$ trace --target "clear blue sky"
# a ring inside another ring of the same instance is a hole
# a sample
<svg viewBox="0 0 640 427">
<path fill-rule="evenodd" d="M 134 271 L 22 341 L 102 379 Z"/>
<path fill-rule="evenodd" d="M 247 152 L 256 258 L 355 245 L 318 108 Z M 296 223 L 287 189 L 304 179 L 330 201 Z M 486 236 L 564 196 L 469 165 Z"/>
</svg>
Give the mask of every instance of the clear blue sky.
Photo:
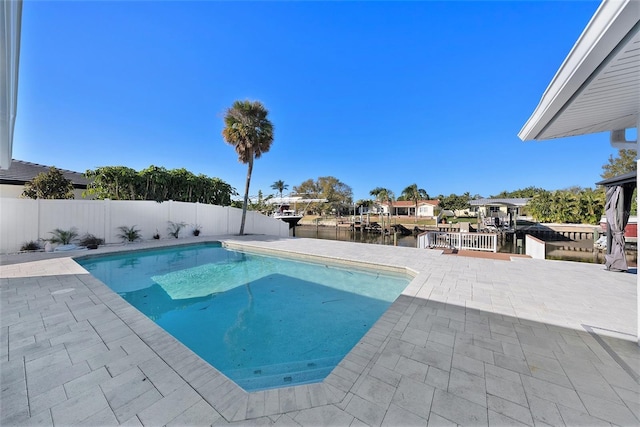
<svg viewBox="0 0 640 427">
<path fill-rule="evenodd" d="M 247 168 L 221 136 L 224 112 L 236 99 L 260 100 L 267 107 L 276 132 L 271 150 L 255 162 L 250 194 L 271 194 L 274 181 L 283 180 L 291 188 L 306 180 L 332 175 L 353 189 L 354 200 L 367 198 L 374 187 L 386 187 L 398 194 L 414 182 L 432 196 L 469 193 L 487 196 L 532 186 L 553 190 L 573 186 L 594 187 L 610 155 L 615 155 L 606 133 L 544 142 L 520 142 L 517 134 L 537 105 L 542 94 L 598 6 L 598 1 L 388 2 L 152 2 L 39 2 L 26 0 L 23 8 L 18 107 L 13 158 L 82 172 L 101 166 L 127 166 L 138 170 L 154 165 L 188 170 L 224 180 L 243 194 Z"/>
</svg>

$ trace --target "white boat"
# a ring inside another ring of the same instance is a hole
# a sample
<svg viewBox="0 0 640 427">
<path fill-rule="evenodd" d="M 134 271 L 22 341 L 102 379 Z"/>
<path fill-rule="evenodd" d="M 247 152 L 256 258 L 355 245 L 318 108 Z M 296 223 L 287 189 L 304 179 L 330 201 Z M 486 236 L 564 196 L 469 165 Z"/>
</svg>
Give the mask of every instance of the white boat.
<svg viewBox="0 0 640 427">
<path fill-rule="evenodd" d="M 311 199 L 300 197 L 275 197 L 266 201 L 267 204 L 277 205 L 277 210 L 273 213 L 273 217 L 284 221 L 288 223 L 290 228 L 292 228 L 302 219 L 307 208 L 312 203 L 318 203 L 327 202 L 327 199 Z M 306 203 L 305 207 L 299 211 L 296 208 L 298 203 Z M 291 209 L 291 205 L 293 205 L 294 209 Z"/>
<path fill-rule="evenodd" d="M 294 226 L 302 219 L 304 215 L 295 211 L 296 210 L 286 209 L 289 206 L 283 205 L 280 209 L 273 213 L 272 217 L 283 220 L 289 224 L 290 228 Z"/>
</svg>

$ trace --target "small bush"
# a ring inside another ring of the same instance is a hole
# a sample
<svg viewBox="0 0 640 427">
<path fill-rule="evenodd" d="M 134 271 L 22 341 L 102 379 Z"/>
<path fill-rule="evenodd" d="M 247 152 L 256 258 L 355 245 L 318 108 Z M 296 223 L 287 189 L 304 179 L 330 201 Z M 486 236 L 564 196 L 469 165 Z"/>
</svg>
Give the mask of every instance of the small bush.
<svg viewBox="0 0 640 427">
<path fill-rule="evenodd" d="M 26 242 L 21 246 L 20 250 L 23 251 L 36 251 L 41 249 L 41 248 L 40 244 L 36 241 L 28 241 L 30 242 Z"/>
<path fill-rule="evenodd" d="M 153 234 L 153 239 L 159 240 L 161 236 L 160 235 L 157 229 L 154 235 Z"/>
<path fill-rule="evenodd" d="M 142 239 L 139 228 L 137 230 L 135 225 L 130 227 L 126 226 L 121 226 L 117 228 L 121 233 L 116 236 L 121 239 L 125 242 L 134 242 Z"/>
<path fill-rule="evenodd" d="M 90 249 L 94 249 L 98 247 L 100 245 L 104 244 L 104 239 L 100 238 L 97 237 L 89 233 L 87 233 L 81 238 L 79 242 L 81 246 L 84 246 Z"/>
<path fill-rule="evenodd" d="M 199 235 L 201 232 L 202 227 L 200 225 L 196 224 L 193 227 L 192 235 L 193 234 L 195 236 L 199 236 Z"/>
<path fill-rule="evenodd" d="M 47 240 L 52 243 L 58 243 L 63 245 L 67 245 L 73 242 L 78 236 L 77 230 L 74 227 L 69 230 L 63 230 L 58 228 L 53 231 L 49 233 L 53 235 L 53 237 Z"/>
<path fill-rule="evenodd" d="M 187 225 L 183 222 L 177 223 L 172 221 L 168 221 L 169 225 L 167 229 L 169 235 L 170 235 L 177 239 L 179 237 L 179 233 L 182 228 L 186 226 Z"/>
</svg>

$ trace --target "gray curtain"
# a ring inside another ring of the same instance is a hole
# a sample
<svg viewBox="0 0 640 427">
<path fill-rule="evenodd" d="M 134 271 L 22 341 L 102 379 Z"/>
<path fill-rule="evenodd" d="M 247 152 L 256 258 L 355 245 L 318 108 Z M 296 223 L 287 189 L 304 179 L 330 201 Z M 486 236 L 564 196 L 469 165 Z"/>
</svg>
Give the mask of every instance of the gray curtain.
<svg viewBox="0 0 640 427">
<path fill-rule="evenodd" d="M 606 188 L 606 194 L 605 213 L 608 225 L 607 242 L 607 253 L 605 256 L 605 265 L 608 271 L 628 271 L 628 266 L 624 249 L 625 247 L 624 230 L 629 220 L 631 202 L 633 190 L 633 186 L 625 185 L 611 186 Z"/>
</svg>

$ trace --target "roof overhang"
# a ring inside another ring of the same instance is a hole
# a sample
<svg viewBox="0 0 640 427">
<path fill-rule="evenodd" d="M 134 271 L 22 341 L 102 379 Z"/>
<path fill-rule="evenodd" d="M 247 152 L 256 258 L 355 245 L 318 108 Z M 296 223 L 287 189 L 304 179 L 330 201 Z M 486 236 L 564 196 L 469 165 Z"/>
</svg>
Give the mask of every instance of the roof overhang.
<svg viewBox="0 0 640 427">
<path fill-rule="evenodd" d="M 15 1 L 3 1 L 0 7 L 0 169 L 8 169 L 12 160 L 13 137 L 17 106 L 18 78 L 22 5 L 22 0 Z"/>
<path fill-rule="evenodd" d="M 640 2 L 636 0 L 605 0 L 599 7 L 552 80 L 542 97 L 537 107 L 518 135 L 522 141 L 544 140 L 609 131 L 618 131 L 616 138 L 624 140 L 623 130 L 638 127 L 640 103 Z M 618 148 L 636 148 L 635 140 L 628 147 L 621 143 Z"/>
<path fill-rule="evenodd" d="M 606 179 L 596 183 L 596 185 L 599 185 L 607 187 L 616 186 L 622 186 L 631 184 L 636 185 L 637 177 L 637 172 L 636 170 L 612 178 Z"/>
<path fill-rule="evenodd" d="M 531 198 L 485 198 L 483 199 L 476 199 L 470 200 L 470 206 L 489 206 L 512 207 L 525 207 Z"/>
</svg>

